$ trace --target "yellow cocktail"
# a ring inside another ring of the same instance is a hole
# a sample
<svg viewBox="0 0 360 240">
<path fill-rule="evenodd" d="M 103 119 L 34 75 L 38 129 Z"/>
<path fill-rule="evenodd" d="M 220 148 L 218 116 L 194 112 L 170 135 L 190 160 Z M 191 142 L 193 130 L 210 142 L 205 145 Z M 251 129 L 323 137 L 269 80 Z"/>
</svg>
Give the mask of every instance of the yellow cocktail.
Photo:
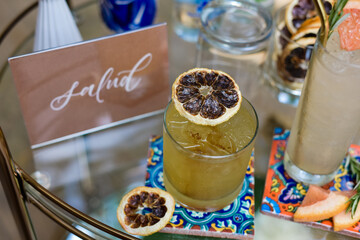
<svg viewBox="0 0 360 240">
<path fill-rule="evenodd" d="M 236 114 L 227 121 L 215 126 L 206 126 L 195 124 L 179 114 L 174 105 L 173 101 L 169 103 L 164 116 L 164 180 L 166 190 L 171 193 L 178 202 L 185 207 L 201 211 L 213 211 L 221 209 L 231 203 L 237 196 L 240 192 L 255 140 L 258 127 L 258 121 L 256 113 L 253 107 L 247 100 L 243 98 L 240 108 Z"/>
</svg>

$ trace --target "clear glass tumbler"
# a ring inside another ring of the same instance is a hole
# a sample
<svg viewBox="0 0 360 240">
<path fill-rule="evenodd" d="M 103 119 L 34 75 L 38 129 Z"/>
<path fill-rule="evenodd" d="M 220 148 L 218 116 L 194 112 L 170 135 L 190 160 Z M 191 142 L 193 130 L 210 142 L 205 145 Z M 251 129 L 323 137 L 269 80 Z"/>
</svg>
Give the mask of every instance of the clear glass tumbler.
<svg viewBox="0 0 360 240">
<path fill-rule="evenodd" d="M 306 34 L 291 34 L 287 28 L 285 22 L 285 15 L 286 7 L 283 7 L 276 12 L 273 24 L 273 34 L 269 46 L 263 72 L 264 81 L 266 85 L 270 86 L 271 90 L 275 95 L 279 102 L 296 106 L 298 105 L 299 99 L 310 60 L 311 55 L 316 39 L 316 35 L 318 28 L 307 29 Z"/>
<path fill-rule="evenodd" d="M 331 181 L 334 177 L 346 154 L 348 149 L 354 138 L 360 129 L 360 93 L 360 50 L 348 52 L 340 49 L 340 42 L 338 33 L 334 32 L 328 42 L 326 48 L 317 40 L 312 56 L 296 115 L 291 131 L 285 155 L 285 168 L 289 175 L 296 180 L 311 184 L 323 185 Z"/>
<path fill-rule="evenodd" d="M 180 115 L 175 108 L 173 102 L 169 103 L 164 115 L 163 145 L 164 163 L 164 181 L 166 190 L 175 198 L 177 202 L 187 208 L 199 211 L 204 211 L 209 212 L 221 209 L 233 202 L 240 192 L 254 145 L 258 129 L 258 119 L 255 110 L 249 102 L 243 98 L 240 109 L 232 118 L 225 122 L 215 126 L 204 126 L 195 124 Z"/>
<path fill-rule="evenodd" d="M 230 75 L 235 79 L 241 90 L 245 90 L 248 94 L 253 82 L 258 80 L 261 75 L 261 67 L 265 59 L 266 48 L 271 35 L 272 17 L 270 12 L 259 5 L 240 0 L 235 1 L 231 0 L 225 1 L 217 0 L 213 0 L 203 7 L 200 18 L 201 20 L 201 29 L 197 45 L 196 66 L 222 70 Z"/>
</svg>

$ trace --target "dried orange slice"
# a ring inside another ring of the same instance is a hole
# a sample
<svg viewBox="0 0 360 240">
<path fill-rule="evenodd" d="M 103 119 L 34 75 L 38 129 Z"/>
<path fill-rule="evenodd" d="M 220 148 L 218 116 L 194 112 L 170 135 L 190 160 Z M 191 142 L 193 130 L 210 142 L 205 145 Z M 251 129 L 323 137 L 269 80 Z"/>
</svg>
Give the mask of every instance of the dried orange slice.
<svg viewBox="0 0 360 240">
<path fill-rule="evenodd" d="M 360 49 L 360 1 L 358 0 L 349 0 L 344 9 L 343 10 L 344 14 L 351 14 L 339 25 L 338 29 L 340 40 L 341 48 L 347 51 L 353 51 L 359 49 Z"/>
<path fill-rule="evenodd" d="M 314 28 L 319 29 L 321 26 L 321 22 L 319 16 L 316 16 L 305 20 L 301 25 L 298 30 L 298 31 L 302 31 L 302 30 L 310 28 Z"/>
<path fill-rule="evenodd" d="M 304 38 L 311 38 L 316 39 L 317 33 L 320 27 L 313 26 L 315 27 L 303 27 L 299 28 L 295 34 L 291 36 L 291 40 L 295 41 Z"/>
<path fill-rule="evenodd" d="M 164 228 L 171 219 L 175 208 L 175 201 L 169 193 L 160 189 L 147 187 L 137 187 L 125 195 L 122 199 L 117 210 L 117 217 L 120 224 L 126 232 L 136 235 L 145 236 L 152 234 Z M 144 215 L 139 212 L 145 208 L 149 208 L 152 211 Z"/>
<path fill-rule="evenodd" d="M 329 218 L 334 216 L 346 209 L 348 204 L 346 200 L 350 199 L 339 192 L 335 192 L 327 190 L 315 185 L 310 185 L 310 186 L 303 201 L 296 211 L 294 215 L 294 221 L 300 222 L 317 221 Z"/>
<path fill-rule="evenodd" d="M 317 15 L 314 4 L 311 0 L 294 0 L 287 6 L 285 14 L 285 19 L 286 25 L 289 31 L 293 34 L 295 34 L 297 30 L 306 20 L 314 17 Z M 332 7 L 332 1 L 323 1 L 325 8 L 326 12 L 329 14 Z"/>
<path fill-rule="evenodd" d="M 232 78 L 226 73 L 221 71 L 204 68 L 196 68 L 180 74 L 173 84 L 172 89 L 172 98 L 177 111 L 191 122 L 201 125 L 207 125 L 214 126 L 224 122 L 231 118 L 239 110 L 242 99 L 241 93 L 238 86 Z"/>
</svg>

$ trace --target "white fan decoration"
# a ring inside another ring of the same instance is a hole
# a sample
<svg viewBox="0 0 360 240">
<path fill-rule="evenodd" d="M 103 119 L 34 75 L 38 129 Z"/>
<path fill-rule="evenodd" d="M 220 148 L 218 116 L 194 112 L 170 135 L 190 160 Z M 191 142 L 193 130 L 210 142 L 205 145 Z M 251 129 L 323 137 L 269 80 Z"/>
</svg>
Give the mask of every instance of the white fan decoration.
<svg viewBox="0 0 360 240">
<path fill-rule="evenodd" d="M 35 33 L 35 37 L 33 50 L 38 51 L 82 41 L 81 35 L 68 5 L 65 0 L 39 0 L 37 23 Z"/>
</svg>

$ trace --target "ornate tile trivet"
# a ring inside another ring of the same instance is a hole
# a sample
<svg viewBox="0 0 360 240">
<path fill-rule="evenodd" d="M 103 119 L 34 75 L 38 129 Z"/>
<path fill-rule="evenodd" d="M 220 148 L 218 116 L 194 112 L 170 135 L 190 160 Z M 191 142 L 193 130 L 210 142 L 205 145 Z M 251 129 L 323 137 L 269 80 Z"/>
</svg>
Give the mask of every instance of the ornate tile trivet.
<svg viewBox="0 0 360 240">
<path fill-rule="evenodd" d="M 254 153 L 252 155 L 246 174 L 242 190 L 235 201 L 231 204 L 223 209 L 213 213 L 203 212 L 198 212 L 186 209 L 176 204 L 174 214 L 170 222 L 161 232 L 190 235 L 194 235 L 215 237 L 237 239 L 254 239 L 254 215 L 255 211 L 254 202 Z M 149 152 L 145 185 L 151 187 L 156 187 L 164 190 L 163 175 L 163 141 L 162 137 L 154 137 L 150 139 Z"/>
<path fill-rule="evenodd" d="M 296 182 L 285 172 L 283 162 L 284 154 L 287 142 L 290 132 L 277 127 L 274 133 L 273 142 L 270 155 L 269 162 L 261 208 L 261 212 L 264 214 L 292 221 L 294 213 L 302 201 L 307 191 L 307 186 Z M 334 191 L 350 190 L 354 187 L 354 183 L 345 166 L 345 158 L 335 178 L 331 183 L 327 184 L 324 188 Z M 333 228 L 331 219 L 328 219 L 316 222 L 303 223 L 303 224 L 324 230 L 333 231 Z M 355 226 L 338 232 L 337 233 L 359 238 L 360 236 L 360 222 Z M 360 146 L 352 145 L 349 150 L 349 154 L 360 160 Z"/>
</svg>

